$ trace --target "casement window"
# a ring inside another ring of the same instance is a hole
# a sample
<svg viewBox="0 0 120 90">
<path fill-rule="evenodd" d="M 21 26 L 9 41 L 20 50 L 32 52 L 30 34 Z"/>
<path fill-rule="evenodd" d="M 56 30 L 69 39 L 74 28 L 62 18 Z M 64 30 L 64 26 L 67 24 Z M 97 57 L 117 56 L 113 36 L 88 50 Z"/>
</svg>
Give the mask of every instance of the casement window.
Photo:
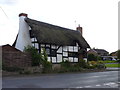
<svg viewBox="0 0 120 90">
<path fill-rule="evenodd" d="M 68 51 L 68 47 L 67 46 L 63 46 L 63 51 Z"/>
<path fill-rule="evenodd" d="M 68 56 L 71 57 L 78 57 L 78 53 L 76 52 L 68 52 Z"/>
<path fill-rule="evenodd" d="M 74 48 L 74 52 L 78 52 L 78 46 L 74 46 L 73 50 Z"/>
<path fill-rule="evenodd" d="M 69 46 L 69 51 L 73 52 L 73 46 Z"/>
<path fill-rule="evenodd" d="M 55 49 L 51 49 L 51 56 L 56 57 L 56 50 Z"/>
<path fill-rule="evenodd" d="M 62 59 L 62 54 L 57 54 L 57 63 L 63 62 L 62 61 L 63 57 Z"/>
<path fill-rule="evenodd" d="M 50 48 L 46 48 L 46 51 L 47 55 L 50 55 Z"/>
<path fill-rule="evenodd" d="M 56 57 L 52 57 L 52 63 L 56 63 Z"/>
<path fill-rule="evenodd" d="M 39 44 L 37 43 L 35 43 L 35 48 L 38 49 L 39 49 Z"/>
<path fill-rule="evenodd" d="M 63 52 L 63 56 L 68 57 L 68 52 Z"/>
</svg>

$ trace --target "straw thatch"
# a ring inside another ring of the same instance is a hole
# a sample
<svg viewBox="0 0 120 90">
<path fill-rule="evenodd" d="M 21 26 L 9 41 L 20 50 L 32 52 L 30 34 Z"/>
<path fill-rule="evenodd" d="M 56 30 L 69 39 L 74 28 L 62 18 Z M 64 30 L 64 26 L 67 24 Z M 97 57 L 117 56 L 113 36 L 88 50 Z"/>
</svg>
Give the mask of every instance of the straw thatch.
<svg viewBox="0 0 120 90">
<path fill-rule="evenodd" d="M 66 46 L 76 45 L 77 42 L 81 48 L 90 48 L 89 44 L 87 42 L 83 37 L 79 31 L 75 30 L 73 30 L 57 26 L 46 23 L 31 19 L 27 18 L 25 20 L 31 28 L 32 34 L 32 36 L 33 34 L 35 38 L 36 37 L 39 43 L 48 44 L 52 44 Z"/>
</svg>

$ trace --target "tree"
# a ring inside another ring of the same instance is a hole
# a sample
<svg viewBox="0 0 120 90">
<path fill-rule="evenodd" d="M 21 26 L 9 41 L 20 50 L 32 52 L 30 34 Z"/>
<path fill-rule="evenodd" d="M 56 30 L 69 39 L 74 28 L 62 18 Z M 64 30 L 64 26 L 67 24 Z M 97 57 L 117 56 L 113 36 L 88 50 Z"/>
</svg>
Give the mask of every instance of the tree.
<svg viewBox="0 0 120 90">
<path fill-rule="evenodd" d="M 117 51 L 117 56 L 120 61 L 120 50 Z"/>
<path fill-rule="evenodd" d="M 87 59 L 89 61 L 97 61 L 97 57 L 93 54 L 88 54 Z"/>
</svg>

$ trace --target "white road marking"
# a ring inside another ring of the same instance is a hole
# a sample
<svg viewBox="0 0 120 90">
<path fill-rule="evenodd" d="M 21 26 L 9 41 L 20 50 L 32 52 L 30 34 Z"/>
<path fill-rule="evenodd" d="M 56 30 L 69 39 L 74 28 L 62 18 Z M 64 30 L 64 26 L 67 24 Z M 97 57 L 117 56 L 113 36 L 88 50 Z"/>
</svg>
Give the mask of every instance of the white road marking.
<svg viewBox="0 0 120 90">
<path fill-rule="evenodd" d="M 113 82 L 108 82 L 110 83 L 104 83 L 105 86 L 116 87 L 118 87 L 118 84 Z"/>
<path fill-rule="evenodd" d="M 101 77 L 99 76 L 91 76 L 94 77 Z"/>
<path fill-rule="evenodd" d="M 102 86 L 100 84 L 96 84 L 98 85 L 94 85 L 97 86 Z"/>
<path fill-rule="evenodd" d="M 93 86 L 84 86 L 85 88 L 89 88 Z"/>
<path fill-rule="evenodd" d="M 108 86 L 116 84 L 117 83 L 111 82 L 107 83 L 104 83 L 104 85 L 108 85 Z"/>
<path fill-rule="evenodd" d="M 82 86 L 74 87 L 77 88 L 91 88 L 96 86 L 97 87 L 102 87 L 103 85 L 106 86 L 114 87 L 118 87 L 118 85 L 120 82 L 114 83 L 116 82 L 110 82 L 102 84 L 97 84 L 94 86 L 89 86 L 91 85 L 80 87 Z"/>
<path fill-rule="evenodd" d="M 78 88 L 84 88 L 82 87 L 75 87 Z"/>
</svg>

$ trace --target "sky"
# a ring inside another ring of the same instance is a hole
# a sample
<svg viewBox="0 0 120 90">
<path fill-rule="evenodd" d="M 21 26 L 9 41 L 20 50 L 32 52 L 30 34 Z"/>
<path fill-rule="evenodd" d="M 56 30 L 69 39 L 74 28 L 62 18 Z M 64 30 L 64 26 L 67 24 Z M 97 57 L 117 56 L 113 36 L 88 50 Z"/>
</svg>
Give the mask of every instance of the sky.
<svg viewBox="0 0 120 90">
<path fill-rule="evenodd" d="M 83 36 L 92 48 L 104 49 L 111 53 L 117 50 L 118 50 L 118 1 L 120 0 L 0 0 L 0 45 L 3 45 L 8 44 L 12 45 L 15 40 L 17 34 L 19 29 L 19 19 L 18 15 L 21 13 L 27 13 L 29 18 L 44 22 L 63 27 L 75 30 L 79 23 L 83 30 Z"/>
</svg>

